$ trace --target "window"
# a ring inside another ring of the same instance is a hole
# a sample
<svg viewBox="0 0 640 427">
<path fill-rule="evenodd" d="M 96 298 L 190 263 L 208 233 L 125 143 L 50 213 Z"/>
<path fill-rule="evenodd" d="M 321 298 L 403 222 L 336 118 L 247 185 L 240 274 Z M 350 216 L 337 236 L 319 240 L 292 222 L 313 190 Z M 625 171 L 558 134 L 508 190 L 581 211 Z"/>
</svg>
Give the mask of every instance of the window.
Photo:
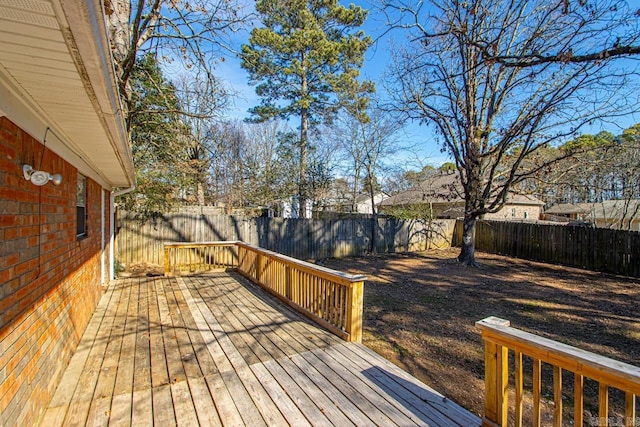
<svg viewBox="0 0 640 427">
<path fill-rule="evenodd" d="M 524 214 L 524 218 L 526 219 L 530 218 L 529 217 L 528 211 L 525 211 Z"/>
<path fill-rule="evenodd" d="M 77 200 L 76 204 L 77 224 L 77 236 L 82 237 L 87 235 L 87 230 L 86 217 L 87 213 L 86 206 L 86 178 L 82 175 L 78 173 L 77 186 Z"/>
<path fill-rule="evenodd" d="M 511 216 L 514 217 L 516 216 L 516 209 L 514 208 L 512 208 L 511 212 Z"/>
</svg>

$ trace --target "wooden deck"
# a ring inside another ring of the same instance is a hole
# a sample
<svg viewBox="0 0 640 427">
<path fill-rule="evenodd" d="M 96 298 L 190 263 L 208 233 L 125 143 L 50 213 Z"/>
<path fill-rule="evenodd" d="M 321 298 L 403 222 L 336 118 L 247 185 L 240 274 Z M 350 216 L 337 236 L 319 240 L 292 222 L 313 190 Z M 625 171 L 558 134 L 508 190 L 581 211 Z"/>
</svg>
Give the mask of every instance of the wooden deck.
<svg viewBox="0 0 640 427">
<path fill-rule="evenodd" d="M 120 280 L 113 283 L 103 297 L 49 406 L 41 426 L 105 425 L 210 426 L 228 425 L 271 426 L 387 425 L 480 426 L 480 420 L 361 344 L 345 342 L 316 326 L 235 273 L 212 273 L 207 275 L 172 278 L 162 277 Z"/>
</svg>

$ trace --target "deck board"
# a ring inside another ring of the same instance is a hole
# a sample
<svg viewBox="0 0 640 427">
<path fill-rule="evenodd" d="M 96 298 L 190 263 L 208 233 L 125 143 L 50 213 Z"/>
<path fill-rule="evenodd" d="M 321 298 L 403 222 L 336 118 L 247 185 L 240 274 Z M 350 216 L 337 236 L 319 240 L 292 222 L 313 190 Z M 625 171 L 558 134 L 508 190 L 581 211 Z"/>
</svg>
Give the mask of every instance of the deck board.
<svg viewBox="0 0 640 427">
<path fill-rule="evenodd" d="M 479 426 L 480 420 L 361 344 L 347 343 L 309 321 L 239 275 L 221 272 L 198 276 L 172 278 L 158 277 L 119 280 L 112 283 L 102 299 L 43 419 L 48 426 L 95 425 L 137 425 L 220 426 L 225 425 L 278 426 L 384 425 Z"/>
</svg>

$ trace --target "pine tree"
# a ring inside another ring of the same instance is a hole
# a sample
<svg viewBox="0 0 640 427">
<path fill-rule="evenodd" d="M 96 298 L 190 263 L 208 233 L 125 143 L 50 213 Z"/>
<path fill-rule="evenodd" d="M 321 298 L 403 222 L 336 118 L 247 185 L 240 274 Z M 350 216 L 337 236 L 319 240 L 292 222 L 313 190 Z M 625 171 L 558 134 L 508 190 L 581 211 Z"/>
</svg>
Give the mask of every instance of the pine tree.
<svg viewBox="0 0 640 427">
<path fill-rule="evenodd" d="M 367 15 L 367 11 L 352 4 L 347 7 L 339 5 L 336 0 L 258 0 L 256 4 L 263 26 L 252 30 L 248 45 L 242 45 L 242 65 L 250 74 L 250 81 L 256 85 L 256 92 L 262 99 L 260 104 L 251 110 L 256 122 L 276 117 L 288 118 L 292 116 L 300 118 L 298 181 L 298 196 L 303 210 L 309 194 L 307 179 L 307 160 L 310 128 L 332 117 L 339 105 L 340 94 L 358 84 L 371 89 L 370 82 L 357 83 L 365 52 L 371 43 L 371 38 L 356 29 L 362 25 Z"/>
</svg>

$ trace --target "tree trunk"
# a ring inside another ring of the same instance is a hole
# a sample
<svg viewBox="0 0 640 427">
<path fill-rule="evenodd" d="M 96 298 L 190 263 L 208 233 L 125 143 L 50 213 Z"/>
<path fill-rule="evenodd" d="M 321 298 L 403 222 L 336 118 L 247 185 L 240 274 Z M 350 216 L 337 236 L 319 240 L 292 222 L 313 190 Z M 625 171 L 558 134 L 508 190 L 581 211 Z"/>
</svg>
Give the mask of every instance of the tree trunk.
<svg viewBox="0 0 640 427">
<path fill-rule="evenodd" d="M 377 254 L 377 228 L 378 224 L 377 217 L 378 219 L 377 212 L 375 206 L 375 202 L 373 184 L 373 179 L 370 179 L 369 186 L 369 194 L 372 208 L 371 235 L 371 254 Z"/>
<path fill-rule="evenodd" d="M 198 182 L 197 184 L 197 188 L 196 192 L 197 196 L 197 202 L 200 206 L 204 206 L 205 204 L 205 186 L 202 182 Z"/>
<path fill-rule="evenodd" d="M 475 242 L 476 220 L 474 216 L 465 215 L 463 222 L 463 229 L 462 248 L 457 260 L 464 265 L 477 267 L 478 265 L 475 259 Z"/>
<path fill-rule="evenodd" d="M 298 197 L 299 203 L 299 218 L 307 218 L 306 206 L 307 202 L 307 191 L 306 174 L 307 152 L 309 117 L 309 112 L 307 108 L 301 108 L 301 115 L 300 140 L 300 161 Z M 306 75 L 303 74 L 302 79 L 301 92 L 303 96 L 307 94 L 307 82 Z"/>
</svg>

